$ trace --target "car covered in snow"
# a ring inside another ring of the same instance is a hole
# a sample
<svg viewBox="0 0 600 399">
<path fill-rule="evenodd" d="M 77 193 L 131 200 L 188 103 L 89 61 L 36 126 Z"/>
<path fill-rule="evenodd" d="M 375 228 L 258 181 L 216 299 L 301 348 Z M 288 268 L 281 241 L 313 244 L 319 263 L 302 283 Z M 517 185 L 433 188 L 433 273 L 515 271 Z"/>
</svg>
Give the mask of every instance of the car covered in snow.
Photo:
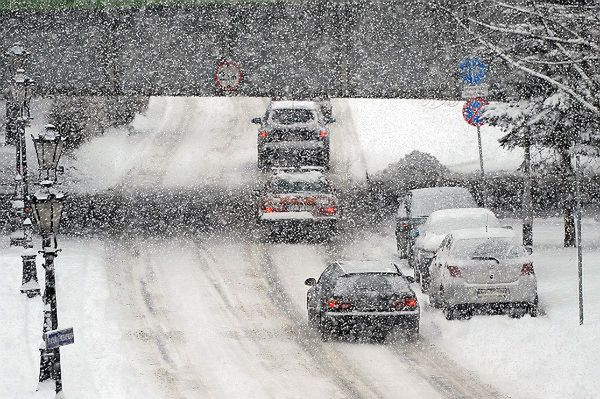
<svg viewBox="0 0 600 399">
<path fill-rule="evenodd" d="M 330 132 L 327 125 L 335 120 L 331 117 L 327 117 L 323 115 L 320 104 L 314 101 L 271 101 L 264 116 L 252 119 L 253 123 L 260 125 L 257 138 L 258 158 L 258 169 L 265 169 L 270 166 L 316 166 L 329 167 L 330 149 Z"/>
<path fill-rule="evenodd" d="M 479 228 L 452 231 L 445 237 L 430 266 L 430 279 L 431 283 L 427 292 L 430 296 L 430 301 L 433 306 L 442 308 L 447 319 L 453 319 L 459 317 L 469 317 L 477 310 L 508 312 L 512 317 L 520 317 L 527 313 L 535 317 L 538 311 L 537 283 L 532 260 L 526 248 L 516 241 L 514 231 L 502 228 Z"/>
<path fill-rule="evenodd" d="M 317 168 L 304 168 L 292 169 L 282 168 L 273 172 L 264 185 L 263 189 L 259 192 L 258 207 L 258 215 L 259 221 L 263 226 L 268 227 L 271 232 L 298 226 L 303 227 L 318 227 L 331 232 L 336 229 L 339 214 L 338 201 L 330 182 L 324 173 Z"/>
<path fill-rule="evenodd" d="M 472 208 L 477 207 L 476 202 L 468 189 L 461 187 L 430 187 L 411 190 L 405 195 L 399 199 L 399 207 L 396 216 L 396 238 L 398 254 L 401 259 L 408 258 L 412 250 L 414 242 L 414 238 L 411 233 L 414 229 L 423 224 L 429 215 L 433 212 L 438 210 L 456 208 Z"/>
<path fill-rule="evenodd" d="M 307 293 L 307 308 L 309 324 L 317 328 L 323 338 L 327 339 L 336 333 L 353 332 L 363 333 L 368 332 L 374 339 L 383 340 L 394 327 L 400 328 L 411 340 L 417 338 L 419 333 L 420 308 L 415 294 L 409 284 L 415 281 L 411 277 L 403 275 L 395 264 L 385 261 L 340 261 L 332 263 L 326 268 L 318 279 L 308 278 L 304 284 L 310 287 Z"/>
<path fill-rule="evenodd" d="M 428 288 L 429 282 L 429 265 L 439 247 L 447 234 L 453 230 L 469 228 L 486 227 L 491 228 L 500 227 L 500 222 L 491 210 L 483 208 L 460 208 L 456 209 L 446 209 L 433 212 L 427 219 L 415 232 L 416 237 L 410 262 L 414 270 L 414 276 L 420 283 L 424 291 Z"/>
</svg>

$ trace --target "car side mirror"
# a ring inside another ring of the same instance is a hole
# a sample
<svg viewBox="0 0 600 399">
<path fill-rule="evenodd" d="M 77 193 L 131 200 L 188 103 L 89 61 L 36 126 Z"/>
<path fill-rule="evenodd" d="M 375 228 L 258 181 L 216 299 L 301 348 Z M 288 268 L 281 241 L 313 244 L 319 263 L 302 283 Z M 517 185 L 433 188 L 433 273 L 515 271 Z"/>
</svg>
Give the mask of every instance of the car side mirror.
<svg viewBox="0 0 600 399">
<path fill-rule="evenodd" d="M 412 229 L 410 232 L 410 236 L 413 238 L 415 238 L 419 237 L 420 233 L 418 229 Z"/>
<path fill-rule="evenodd" d="M 261 124 L 262 122 L 262 118 L 258 117 L 256 117 L 251 120 L 251 122 L 254 124 Z"/>
<path fill-rule="evenodd" d="M 259 196 L 261 195 L 261 190 L 257 189 L 253 189 L 255 190 L 252 190 L 254 195 L 258 197 Z"/>
<path fill-rule="evenodd" d="M 528 255 L 532 255 L 533 251 L 533 248 L 530 246 L 526 246 L 525 249 Z"/>
<path fill-rule="evenodd" d="M 405 276 L 406 280 L 411 284 L 416 282 L 415 281 L 414 277 L 410 276 Z"/>
<path fill-rule="evenodd" d="M 315 278 L 309 278 L 305 280 L 304 284 L 307 286 L 315 286 L 316 284 L 317 283 Z"/>
<path fill-rule="evenodd" d="M 325 123 L 328 124 L 335 123 L 336 121 L 337 120 L 333 117 L 326 117 L 325 119 Z"/>
</svg>

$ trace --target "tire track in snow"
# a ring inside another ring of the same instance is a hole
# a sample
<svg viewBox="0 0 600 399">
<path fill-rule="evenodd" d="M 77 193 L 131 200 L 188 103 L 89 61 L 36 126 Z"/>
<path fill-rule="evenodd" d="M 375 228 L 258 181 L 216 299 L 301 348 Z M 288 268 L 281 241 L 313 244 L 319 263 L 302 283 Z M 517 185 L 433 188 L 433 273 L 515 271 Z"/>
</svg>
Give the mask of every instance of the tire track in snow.
<svg viewBox="0 0 600 399">
<path fill-rule="evenodd" d="M 277 270 L 273 263 L 266 246 L 262 245 L 253 246 L 246 244 L 243 249 L 256 268 L 261 269 L 268 284 L 268 295 L 277 310 L 293 324 L 292 334 L 299 346 L 305 350 L 328 376 L 330 376 L 337 386 L 345 392 L 348 398 L 379 398 L 384 397 L 370 381 L 365 380 L 343 354 L 323 344 L 319 335 L 310 328 L 303 318 L 299 317 L 292 304 L 292 300 L 285 291 Z"/>
</svg>

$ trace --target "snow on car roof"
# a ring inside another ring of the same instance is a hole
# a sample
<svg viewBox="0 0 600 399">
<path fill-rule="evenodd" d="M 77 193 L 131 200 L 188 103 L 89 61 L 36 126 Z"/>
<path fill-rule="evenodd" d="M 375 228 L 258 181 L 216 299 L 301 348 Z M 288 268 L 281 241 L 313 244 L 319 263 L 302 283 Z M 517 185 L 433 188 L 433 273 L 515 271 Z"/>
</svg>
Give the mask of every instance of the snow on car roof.
<svg viewBox="0 0 600 399">
<path fill-rule="evenodd" d="M 506 228 L 472 228 L 470 229 L 463 229 L 451 231 L 453 238 L 457 240 L 469 239 L 482 238 L 515 238 L 515 234 L 513 230 Z"/>
<path fill-rule="evenodd" d="M 496 221 L 497 219 L 493 212 L 485 208 L 454 208 L 452 209 L 445 209 L 436 211 L 431 214 L 429 218 L 428 222 L 433 223 L 439 220 L 450 219 L 455 219 L 463 217 L 467 218 L 472 217 L 482 216 L 486 216 L 490 217 L 490 221 Z"/>
<path fill-rule="evenodd" d="M 318 171 L 278 171 L 273 174 L 272 179 L 279 179 L 293 182 L 298 181 L 307 182 L 320 181 L 326 179 L 322 172 Z"/>
<path fill-rule="evenodd" d="M 370 273 L 390 273 L 399 274 L 398 270 L 392 263 L 385 261 L 378 261 L 371 260 L 367 261 L 349 261 L 337 262 L 340 266 L 345 274 Z"/>
<path fill-rule="evenodd" d="M 304 100 L 300 101 L 292 101 L 286 100 L 284 101 L 272 101 L 270 107 L 272 109 L 303 109 L 318 110 L 318 104 L 313 101 L 308 101 Z"/>
</svg>

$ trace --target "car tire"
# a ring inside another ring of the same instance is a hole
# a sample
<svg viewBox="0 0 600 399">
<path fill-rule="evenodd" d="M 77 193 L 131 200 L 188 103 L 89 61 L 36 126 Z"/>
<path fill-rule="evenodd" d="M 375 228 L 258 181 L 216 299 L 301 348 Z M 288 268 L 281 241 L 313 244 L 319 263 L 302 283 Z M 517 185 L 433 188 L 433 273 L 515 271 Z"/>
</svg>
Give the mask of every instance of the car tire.
<svg viewBox="0 0 600 399">
<path fill-rule="evenodd" d="M 434 308 L 441 308 L 443 305 L 443 286 L 440 286 L 436 293 L 432 293 L 430 297 L 430 305 Z"/>
<path fill-rule="evenodd" d="M 456 309 L 452 306 L 446 306 L 443 308 L 443 312 L 446 319 L 450 321 L 455 319 L 456 317 Z"/>
<path fill-rule="evenodd" d="M 419 277 L 422 292 L 425 293 L 428 291 L 430 284 L 430 279 L 428 275 L 420 270 L 419 275 L 420 275 L 420 279 Z"/>
<path fill-rule="evenodd" d="M 257 165 L 258 169 L 262 171 L 266 169 L 267 165 L 267 163 L 266 156 L 263 154 L 259 152 L 258 154 L 258 158 Z"/>
<path fill-rule="evenodd" d="M 400 259 L 407 259 L 408 257 L 406 245 L 401 244 L 397 239 L 397 249 L 398 255 Z"/>
<path fill-rule="evenodd" d="M 509 316 L 511 318 L 515 319 L 519 319 L 523 317 L 527 312 L 528 309 L 523 307 L 518 307 L 520 308 L 515 308 L 510 311 Z"/>
<path fill-rule="evenodd" d="M 529 313 L 531 317 L 537 317 L 539 313 L 538 298 L 537 294 L 534 301 L 534 303 L 530 304 L 528 308 L 528 313 Z"/>
<path fill-rule="evenodd" d="M 406 326 L 405 335 L 407 341 L 410 342 L 416 342 L 419 338 L 419 321 L 417 320 L 416 322 L 412 322 L 407 324 Z"/>
<path fill-rule="evenodd" d="M 332 326 L 330 324 L 323 321 L 322 318 L 318 318 L 320 319 L 318 323 L 318 330 L 322 341 L 326 342 L 331 340 L 333 332 Z"/>
<path fill-rule="evenodd" d="M 308 318 L 308 325 L 313 328 L 318 326 L 320 318 L 317 312 L 311 311 L 310 308 L 307 308 Z"/>
</svg>

